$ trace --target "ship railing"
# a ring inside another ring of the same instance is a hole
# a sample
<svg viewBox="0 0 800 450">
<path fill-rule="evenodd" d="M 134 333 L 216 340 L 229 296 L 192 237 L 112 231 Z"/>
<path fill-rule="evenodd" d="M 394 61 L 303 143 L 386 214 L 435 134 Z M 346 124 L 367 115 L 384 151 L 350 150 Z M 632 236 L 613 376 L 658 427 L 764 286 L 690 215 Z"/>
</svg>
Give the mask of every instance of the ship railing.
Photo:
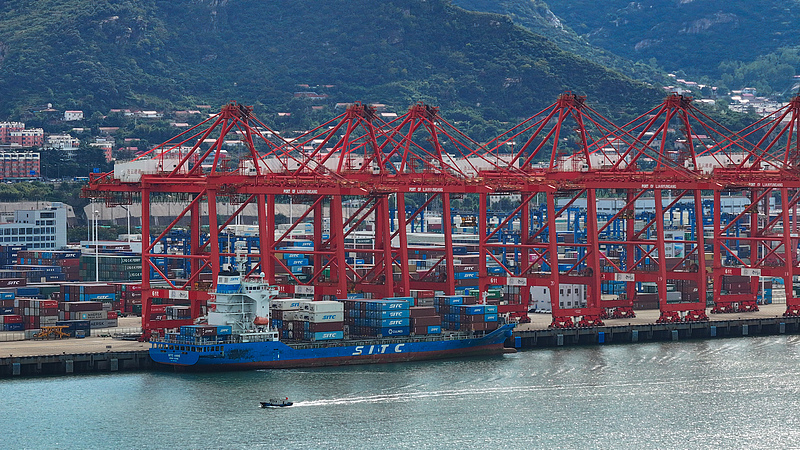
<svg viewBox="0 0 800 450">
<path fill-rule="evenodd" d="M 151 341 L 153 342 L 182 345 L 213 345 L 226 344 L 235 342 L 232 335 L 204 336 L 184 336 L 174 333 L 167 333 L 167 335 Z"/>
</svg>

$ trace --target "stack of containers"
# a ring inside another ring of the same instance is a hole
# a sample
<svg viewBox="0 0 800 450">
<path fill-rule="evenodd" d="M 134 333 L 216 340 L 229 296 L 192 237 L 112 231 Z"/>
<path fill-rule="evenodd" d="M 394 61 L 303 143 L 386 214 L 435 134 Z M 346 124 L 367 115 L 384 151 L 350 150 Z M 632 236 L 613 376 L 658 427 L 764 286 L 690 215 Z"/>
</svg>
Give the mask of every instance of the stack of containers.
<svg viewBox="0 0 800 450">
<path fill-rule="evenodd" d="M 80 252 L 67 250 L 57 251 L 23 250 L 17 251 L 17 264 L 24 265 L 33 265 L 56 266 L 60 267 L 60 272 L 64 274 L 65 281 L 76 281 L 80 280 L 79 274 Z"/>
<path fill-rule="evenodd" d="M 15 279 L 20 278 L 24 279 L 29 283 L 34 283 L 58 281 L 64 281 L 64 274 L 60 272 L 60 267 L 56 266 L 27 266 L 9 265 L 6 269 L 0 270 L 0 279 Z"/>
<path fill-rule="evenodd" d="M 39 287 L 36 286 L 26 285 L 27 286 L 15 288 L 15 292 L 17 297 L 35 298 L 42 298 Z"/>
<path fill-rule="evenodd" d="M 136 281 L 142 279 L 142 260 L 141 256 L 133 255 L 125 255 L 103 254 L 96 257 L 93 255 L 81 255 L 79 265 L 79 275 L 81 280 L 93 280 L 98 276 L 100 280 L 109 281 Z M 99 267 L 99 272 L 96 273 L 95 267 Z M 100 263 L 96 265 L 95 259 Z"/>
<path fill-rule="evenodd" d="M 40 283 L 38 284 L 31 284 L 22 287 L 16 288 L 17 296 L 34 297 L 44 299 L 50 299 L 59 300 L 61 287 L 64 283 Z"/>
<path fill-rule="evenodd" d="M 436 312 L 442 317 L 442 328 L 449 330 L 460 330 L 460 315 L 461 311 L 458 307 L 461 305 L 469 305 L 477 303 L 477 298 L 473 296 L 457 295 L 436 295 L 434 307 Z"/>
<path fill-rule="evenodd" d="M 15 304 L 15 296 L 14 292 L 0 292 L 0 330 L 5 331 L 24 331 L 23 318 Z"/>
<path fill-rule="evenodd" d="M 412 335 L 441 334 L 441 316 L 437 315 L 434 306 L 418 306 L 410 308 L 410 323 Z"/>
<path fill-rule="evenodd" d="M 184 305 L 170 305 L 165 307 L 166 320 L 192 320 L 191 311 L 191 307 Z"/>
<path fill-rule="evenodd" d="M 223 340 L 232 334 L 232 326 L 200 325 L 185 325 L 180 327 L 180 331 L 179 336 L 186 342 L 192 342 L 198 339 L 211 340 Z"/>
<path fill-rule="evenodd" d="M 167 308 L 175 305 L 170 304 L 158 304 L 154 303 L 150 305 L 150 315 L 149 320 L 154 321 L 162 321 L 167 320 Z"/>
<path fill-rule="evenodd" d="M 410 334 L 410 317 L 409 302 L 407 296 L 398 299 L 366 300 L 345 300 L 348 312 L 347 323 L 351 335 L 377 337 L 406 336 Z"/>
<path fill-rule="evenodd" d="M 288 336 L 288 324 L 296 318 L 293 313 L 300 310 L 302 305 L 300 299 L 288 298 L 279 298 L 270 301 L 270 327 L 279 331 L 279 337 L 282 339 Z"/>
<path fill-rule="evenodd" d="M 458 305 L 451 307 L 451 311 L 455 312 L 451 316 L 458 321 L 453 321 L 451 329 L 470 332 L 485 331 L 491 331 L 497 329 L 498 325 L 497 305 L 488 305 L 480 304 L 478 305 Z"/>
<path fill-rule="evenodd" d="M 113 308 L 114 304 L 117 300 L 117 288 L 113 285 L 102 283 L 77 283 L 75 284 L 66 284 L 62 285 L 60 298 L 64 301 L 70 302 L 83 301 L 99 301 L 106 304 L 105 309 L 111 309 L 116 310 L 120 308 Z"/>
<path fill-rule="evenodd" d="M 332 340 L 343 339 L 344 312 L 344 303 L 337 301 L 307 301 L 302 303 L 302 312 L 299 316 L 300 320 L 295 320 L 293 325 L 295 338 L 299 337 L 298 336 L 301 329 L 303 332 L 303 340 L 310 341 Z M 297 312 L 295 317 L 298 318 Z"/>
<path fill-rule="evenodd" d="M 15 264 L 17 260 L 18 252 L 26 249 L 26 245 L 17 245 L 11 246 L 5 245 L 0 247 L 0 266 L 6 266 Z"/>
<path fill-rule="evenodd" d="M 78 301 L 74 302 L 60 302 L 58 308 L 58 315 L 60 320 L 65 321 L 89 321 L 90 328 L 108 328 L 118 326 L 118 317 L 116 311 L 111 311 L 104 309 L 104 303 L 97 301 Z"/>
<path fill-rule="evenodd" d="M 141 287 L 141 283 L 113 283 L 117 292 L 118 304 L 112 307 L 113 310 L 118 310 L 128 314 L 136 314 L 141 315 L 141 300 L 142 294 Z"/>
<path fill-rule="evenodd" d="M 434 290 L 413 290 L 413 288 L 410 292 L 411 295 L 415 300 L 414 304 L 417 306 L 434 306 L 435 292 Z"/>
<path fill-rule="evenodd" d="M 313 250 L 313 241 L 307 240 L 292 240 L 288 242 L 292 245 L 280 248 L 281 252 L 286 252 L 279 255 L 283 262 L 288 268 L 292 275 L 296 277 L 302 282 L 308 281 L 310 277 L 313 268 L 310 264 L 310 261 L 305 253 L 295 253 L 306 251 Z"/>
<path fill-rule="evenodd" d="M 38 329 L 44 326 L 54 326 L 59 319 L 58 312 L 58 302 L 54 300 L 31 299 L 21 298 L 15 298 L 14 300 L 17 310 L 22 314 L 24 330 Z"/>
</svg>

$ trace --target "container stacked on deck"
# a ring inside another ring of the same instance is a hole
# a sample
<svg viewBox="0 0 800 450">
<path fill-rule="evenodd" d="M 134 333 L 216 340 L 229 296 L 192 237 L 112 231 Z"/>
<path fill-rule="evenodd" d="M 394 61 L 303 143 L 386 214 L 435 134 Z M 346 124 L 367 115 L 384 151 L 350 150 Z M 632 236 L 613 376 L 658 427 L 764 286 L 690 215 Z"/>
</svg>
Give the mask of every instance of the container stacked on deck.
<svg viewBox="0 0 800 450">
<path fill-rule="evenodd" d="M 337 301 L 303 301 L 302 308 L 294 313 L 295 320 L 291 323 L 293 334 L 295 339 L 299 339 L 302 332 L 302 340 L 311 341 L 334 340 L 343 339 L 344 313 L 344 303 Z"/>
<path fill-rule="evenodd" d="M 80 258 L 79 269 L 80 279 L 86 281 L 94 280 L 97 278 L 102 281 L 140 281 L 142 278 L 142 260 L 141 256 L 128 254 L 126 255 L 104 254 L 98 256 L 92 255 L 82 255 Z M 99 267 L 99 272 L 96 272 L 96 267 Z M 95 264 L 97 259 L 99 264 Z"/>
<path fill-rule="evenodd" d="M 447 329 L 471 332 L 484 331 L 491 331 L 497 329 L 498 325 L 497 305 L 473 304 L 475 305 L 454 305 L 450 307 L 451 314 L 444 316 L 443 326 Z"/>
<path fill-rule="evenodd" d="M 106 304 L 100 301 L 67 301 L 58 304 L 58 310 L 59 320 L 66 321 L 89 321 L 91 328 L 106 328 L 118 326 L 118 319 L 117 312 L 105 309 L 104 308 Z"/>
<path fill-rule="evenodd" d="M 289 323 L 295 319 L 295 312 L 299 311 L 302 307 L 302 303 L 304 300 L 292 298 L 277 298 L 270 301 L 270 325 L 273 329 L 278 330 L 280 339 L 288 338 L 289 334 Z M 294 337 L 294 332 L 291 336 Z"/>
<path fill-rule="evenodd" d="M 19 309 L 16 305 L 14 292 L 0 292 L 0 330 L 5 331 L 24 331 L 23 317 L 20 313 Z"/>
<path fill-rule="evenodd" d="M 435 297 L 435 290 L 413 290 L 413 288 L 410 292 L 411 297 L 414 297 L 414 306 L 433 306 Z"/>
<path fill-rule="evenodd" d="M 415 335 L 440 334 L 442 329 L 441 324 L 441 316 L 437 314 L 433 306 L 417 306 L 409 308 L 410 314 L 410 321 L 411 333 Z"/>
<path fill-rule="evenodd" d="M 442 316 L 442 328 L 447 330 L 464 331 L 485 331 L 497 329 L 498 322 L 497 305 L 491 305 L 477 304 L 477 298 L 473 296 L 449 295 L 440 295 L 436 297 L 435 310 Z"/>
<path fill-rule="evenodd" d="M 53 250 L 49 251 L 33 250 L 21 250 L 17 252 L 16 264 L 23 265 L 56 266 L 60 267 L 66 281 L 76 281 L 80 280 L 79 267 L 80 259 L 80 252 L 67 250 Z"/>
<path fill-rule="evenodd" d="M 410 335 L 410 304 L 415 300 L 411 297 L 394 297 L 380 300 L 364 299 L 349 299 L 344 301 L 345 307 L 347 311 L 346 320 L 351 336 L 383 337 L 404 336 Z"/>
<path fill-rule="evenodd" d="M 185 325 L 180 327 L 179 337 L 186 342 L 191 342 L 201 338 L 207 341 L 210 340 L 223 340 L 232 334 L 232 327 L 227 325 L 222 326 L 212 325 Z"/>
</svg>

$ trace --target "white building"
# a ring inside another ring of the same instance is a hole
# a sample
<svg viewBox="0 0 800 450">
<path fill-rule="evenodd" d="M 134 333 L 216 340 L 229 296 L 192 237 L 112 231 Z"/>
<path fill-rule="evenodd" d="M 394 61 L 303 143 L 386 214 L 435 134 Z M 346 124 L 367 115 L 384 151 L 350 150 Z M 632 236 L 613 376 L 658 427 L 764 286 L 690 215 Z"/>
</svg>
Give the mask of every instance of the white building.
<svg viewBox="0 0 800 450">
<path fill-rule="evenodd" d="M 73 111 L 65 111 L 64 114 L 64 121 L 74 121 L 83 120 L 84 116 L 84 115 L 83 111 L 71 110 Z"/>
<path fill-rule="evenodd" d="M 47 137 L 48 143 L 48 147 L 60 151 L 65 152 L 67 158 L 73 158 L 78 150 L 81 143 L 79 139 L 69 135 L 51 135 Z"/>
<path fill-rule="evenodd" d="M 67 210 L 64 204 L 54 203 L 52 207 L 36 210 L 15 210 L 13 222 L 0 223 L 0 246 L 26 245 L 28 249 L 59 249 L 65 247 L 67 243 Z"/>
</svg>

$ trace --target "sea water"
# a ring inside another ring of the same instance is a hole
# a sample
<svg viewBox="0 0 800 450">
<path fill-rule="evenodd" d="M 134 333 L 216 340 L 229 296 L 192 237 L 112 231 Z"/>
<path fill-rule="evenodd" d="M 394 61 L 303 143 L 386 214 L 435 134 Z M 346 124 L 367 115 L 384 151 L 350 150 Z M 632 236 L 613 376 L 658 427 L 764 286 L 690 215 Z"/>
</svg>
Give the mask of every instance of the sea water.
<svg viewBox="0 0 800 450">
<path fill-rule="evenodd" d="M 268 448 L 317 449 L 594 448 L 787 448 L 800 446 L 800 336 L 781 336 L 717 340 L 529 350 L 500 356 L 398 364 L 309 369 L 193 374 L 162 372 L 10 379 L 0 380 L 1 417 L 0 422 L 0 448 L 139 448 L 143 449 Z M 285 396 L 296 403 L 290 408 L 261 409 L 258 402 Z"/>
</svg>

